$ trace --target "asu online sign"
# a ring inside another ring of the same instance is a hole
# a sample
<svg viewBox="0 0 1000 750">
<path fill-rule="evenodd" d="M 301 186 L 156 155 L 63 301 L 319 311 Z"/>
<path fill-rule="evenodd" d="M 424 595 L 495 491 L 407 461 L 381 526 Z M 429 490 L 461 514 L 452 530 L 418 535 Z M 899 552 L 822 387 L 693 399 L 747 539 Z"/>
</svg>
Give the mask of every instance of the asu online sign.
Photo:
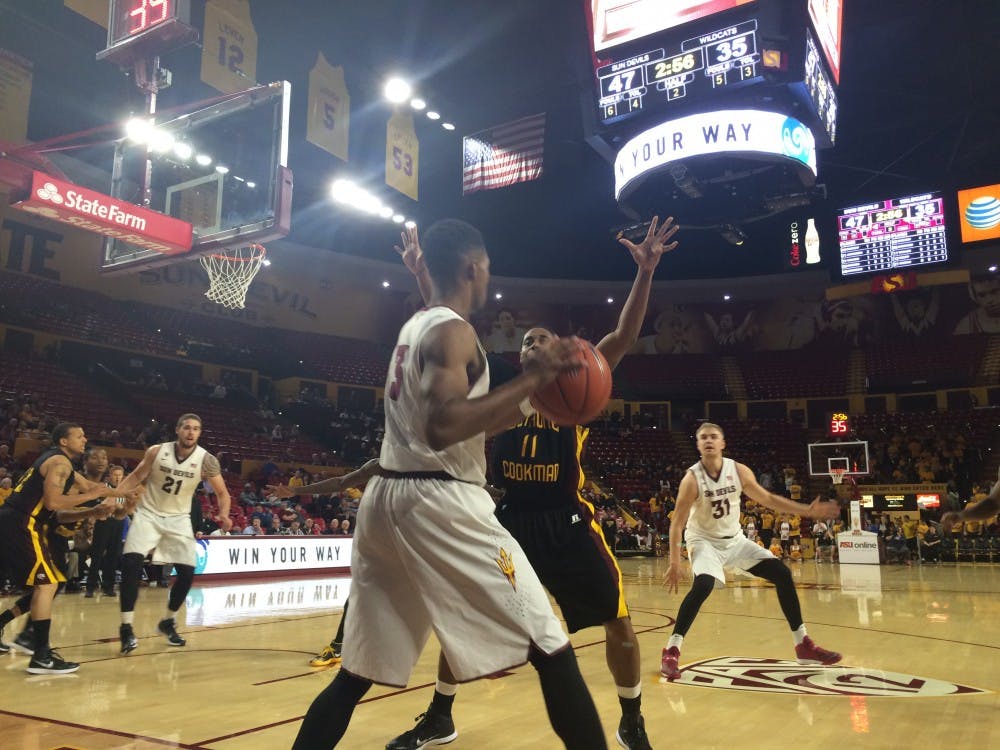
<svg viewBox="0 0 1000 750">
<path fill-rule="evenodd" d="M 756 110 L 724 110 L 692 115 L 663 123 L 640 134 L 627 142 L 617 155 L 615 162 L 615 199 L 622 200 L 639 184 L 640 178 L 669 164 L 694 157 L 727 153 L 769 156 L 792 160 L 806 168 L 815 176 L 817 172 L 816 142 L 812 131 L 798 120 L 782 114 Z"/>
<path fill-rule="evenodd" d="M 1000 184 L 958 191 L 958 199 L 962 242 L 967 243 L 1000 238 Z"/>
<path fill-rule="evenodd" d="M 16 203 L 11 207 L 24 211 L 164 254 L 180 254 L 188 252 L 192 248 L 193 230 L 190 223 L 66 182 L 37 171 L 33 173 L 31 192 L 26 200 Z"/>
</svg>

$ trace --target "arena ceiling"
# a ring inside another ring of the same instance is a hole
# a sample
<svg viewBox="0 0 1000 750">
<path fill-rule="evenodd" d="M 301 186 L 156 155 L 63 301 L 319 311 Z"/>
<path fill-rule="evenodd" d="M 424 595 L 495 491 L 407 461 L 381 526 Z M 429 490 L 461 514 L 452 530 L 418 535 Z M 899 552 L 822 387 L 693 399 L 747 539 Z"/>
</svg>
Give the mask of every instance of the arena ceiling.
<svg viewBox="0 0 1000 750">
<path fill-rule="evenodd" d="M 257 77 L 261 82 L 287 78 L 294 86 L 290 159 L 296 177 L 292 241 L 391 262 L 396 226 L 363 218 L 330 202 L 327 189 L 335 177 L 351 177 L 389 198 L 422 224 L 447 215 L 465 219 L 482 228 L 499 276 L 618 280 L 632 277 L 632 261 L 612 238 L 612 229 L 628 222 L 614 203 L 611 167 L 585 142 L 581 101 L 593 98 L 586 72 L 590 57 L 582 0 L 381 0 L 365 3 L 354 0 L 250 0 L 260 47 Z M 995 52 L 1000 6 L 995 0 L 846 0 L 838 146 L 819 152 L 819 181 L 827 187 L 828 200 L 815 208 L 822 213 L 866 199 L 1000 182 L 1000 60 Z M 141 110 L 143 97 L 112 65 L 92 60 L 104 42 L 102 29 L 63 8 L 61 0 L 0 0 L 0 45 L 30 57 L 36 66 L 30 137 L 36 140 L 99 125 Z M 537 112 L 547 112 L 545 174 L 539 181 L 463 197 L 461 193 L 461 135 Z M 392 108 L 380 98 L 381 81 L 392 72 L 410 75 L 420 92 L 458 126 L 452 134 L 420 118 L 420 202 L 413 203 L 384 186 L 385 124 Z M 782 220 L 755 223 L 746 244 L 735 248 L 713 232 L 685 231 L 682 247 L 662 264 L 658 279 L 719 278 L 781 272 Z M 350 159 L 346 164 L 305 141 L 307 77 L 319 51 L 334 65 L 343 65 L 352 100 Z M 161 108 L 209 97 L 214 92 L 199 81 L 200 51 L 192 47 L 165 56 L 164 64 L 174 72 L 174 85 L 161 96 Z M 983 255 L 967 254 L 972 267 L 984 267 Z M 199 27 L 203 3 L 195 0 L 193 13 Z"/>
</svg>

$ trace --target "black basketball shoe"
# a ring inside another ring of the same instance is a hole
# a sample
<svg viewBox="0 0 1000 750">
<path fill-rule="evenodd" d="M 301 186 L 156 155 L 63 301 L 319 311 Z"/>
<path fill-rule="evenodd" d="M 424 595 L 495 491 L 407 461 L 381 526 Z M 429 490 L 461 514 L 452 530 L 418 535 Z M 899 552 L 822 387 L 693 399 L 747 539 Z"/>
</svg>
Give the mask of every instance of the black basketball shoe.
<svg viewBox="0 0 1000 750">
<path fill-rule="evenodd" d="M 389 742 L 386 746 L 386 750 L 418 750 L 422 748 L 448 744 L 457 738 L 453 720 L 451 716 L 446 716 L 429 710 L 416 717 L 417 724 L 414 728 L 405 732 Z"/>
<path fill-rule="evenodd" d="M 119 631 L 120 635 L 121 649 L 120 653 L 123 655 L 127 654 L 136 649 L 138 645 L 132 626 L 128 624 L 122 624 Z"/>
<path fill-rule="evenodd" d="M 169 645 L 174 646 L 181 647 L 186 645 L 186 640 L 179 635 L 175 628 L 175 622 L 173 618 L 161 620 L 158 624 L 158 631 L 162 634 L 166 636 Z"/>
</svg>

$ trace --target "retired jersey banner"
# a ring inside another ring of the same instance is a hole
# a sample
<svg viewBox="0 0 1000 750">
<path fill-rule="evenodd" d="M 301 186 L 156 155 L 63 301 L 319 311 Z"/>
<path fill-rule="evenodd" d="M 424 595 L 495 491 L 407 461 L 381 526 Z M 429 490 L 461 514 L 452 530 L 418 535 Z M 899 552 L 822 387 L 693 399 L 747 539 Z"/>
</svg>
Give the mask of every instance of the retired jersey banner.
<svg viewBox="0 0 1000 750">
<path fill-rule="evenodd" d="M 33 80 L 33 66 L 32 62 L 12 52 L 0 49 L 0 141 L 18 144 L 24 143 L 27 139 L 28 118 Z"/>
<path fill-rule="evenodd" d="M 107 28 L 109 20 L 109 12 L 110 4 L 109 0 L 65 0 L 65 7 L 79 14 L 101 26 Z"/>
<path fill-rule="evenodd" d="M 224 93 L 236 93 L 255 86 L 258 46 L 257 34 L 253 25 L 247 0 L 209 0 L 206 6 L 202 50 L 201 79 L 207 84 Z"/>
<path fill-rule="evenodd" d="M 472 134 L 463 138 L 463 194 L 504 187 L 536 179 L 542 176 L 544 147 L 545 113 L 541 113 Z"/>
<path fill-rule="evenodd" d="M 386 184 L 416 201 L 418 197 L 419 144 L 416 137 L 412 114 L 395 113 L 390 119 L 387 126 L 386 162 Z"/>
<path fill-rule="evenodd" d="M 349 161 L 348 152 L 350 109 L 350 97 L 344 78 L 344 71 L 342 67 L 332 67 L 320 52 L 309 76 L 307 131 L 307 140 L 320 148 L 345 161 Z"/>
</svg>

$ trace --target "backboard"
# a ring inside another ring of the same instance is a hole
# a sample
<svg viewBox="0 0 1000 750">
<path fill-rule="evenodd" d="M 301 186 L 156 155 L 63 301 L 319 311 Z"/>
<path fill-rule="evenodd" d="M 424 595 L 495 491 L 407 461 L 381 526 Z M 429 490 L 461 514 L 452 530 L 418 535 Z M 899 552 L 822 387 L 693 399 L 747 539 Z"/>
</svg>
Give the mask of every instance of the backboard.
<svg viewBox="0 0 1000 750">
<path fill-rule="evenodd" d="M 870 474 L 868 441 L 845 441 L 843 442 L 825 442 L 808 444 L 809 474 L 813 476 L 831 476 L 833 469 L 846 469 L 845 476 L 858 476 Z"/>
<path fill-rule="evenodd" d="M 194 242 L 190 254 L 168 256 L 110 238 L 104 243 L 101 271 L 111 274 L 158 266 L 216 251 L 220 248 L 259 243 L 287 235 L 290 228 L 292 178 L 287 166 L 290 84 L 286 81 L 256 87 L 211 103 L 199 109 L 155 125 L 152 137 L 149 126 L 135 128 L 133 134 L 115 143 L 111 196 L 150 208 L 193 224 Z M 143 181 L 148 168 L 150 191 L 143 195 Z"/>
</svg>

